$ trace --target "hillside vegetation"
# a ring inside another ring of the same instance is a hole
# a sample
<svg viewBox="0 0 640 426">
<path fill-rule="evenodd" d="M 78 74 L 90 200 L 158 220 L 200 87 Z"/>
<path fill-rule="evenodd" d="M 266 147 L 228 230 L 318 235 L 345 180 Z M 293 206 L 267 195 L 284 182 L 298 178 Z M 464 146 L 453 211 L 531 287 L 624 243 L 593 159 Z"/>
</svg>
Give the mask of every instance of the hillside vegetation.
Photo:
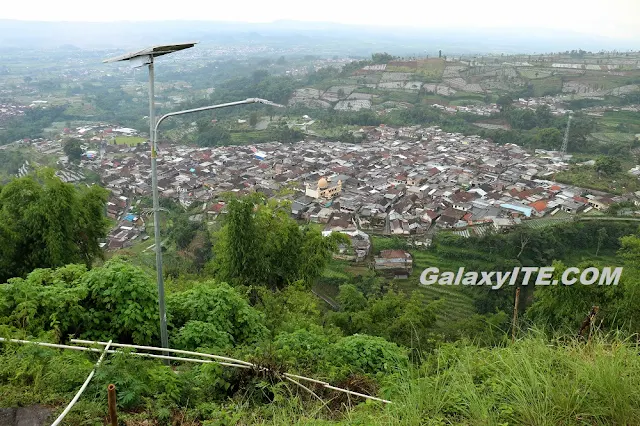
<svg viewBox="0 0 640 426">
<path fill-rule="evenodd" d="M 361 403 L 313 386 L 312 390 L 326 401 L 327 406 L 294 385 L 250 372 L 246 373 L 214 365 L 177 365 L 171 369 L 159 363 L 125 355 L 108 357 L 83 397 L 67 418 L 65 424 L 103 424 L 106 411 L 106 386 L 110 383 L 117 385 L 120 417 L 127 425 L 136 425 L 151 419 L 158 424 L 207 425 L 299 425 L 492 424 L 578 425 L 587 424 L 638 424 L 640 420 L 640 366 L 635 343 L 610 336 L 595 335 L 588 344 L 567 339 L 549 340 L 534 332 L 507 346 L 484 348 L 467 341 L 442 345 L 417 363 L 408 364 L 401 351 L 393 346 L 385 350 L 371 338 L 342 338 L 335 343 L 313 339 L 307 332 L 281 334 L 274 342 L 271 357 L 297 361 L 299 371 L 304 363 L 325 362 L 329 356 L 335 369 L 351 372 L 350 378 L 337 383 L 361 391 L 375 391 L 394 403 Z M 96 358 L 80 353 L 21 345 L 5 345 L 0 360 L 1 395 L 2 405 L 27 405 L 38 403 L 59 406 L 65 405 L 82 383 Z M 378 373 L 375 381 L 352 373 L 363 370 L 363 362 L 389 362 L 392 370 Z M 304 345 L 290 345 L 306 337 Z M 377 356 L 363 356 L 373 349 Z"/>
<path fill-rule="evenodd" d="M 255 363 L 256 368 L 242 369 L 212 364 L 173 362 L 171 366 L 123 352 L 107 357 L 65 424 L 102 424 L 106 415 L 106 385 L 116 384 L 120 417 L 128 425 L 337 424 L 636 424 L 640 422 L 640 378 L 636 342 L 640 328 L 638 264 L 640 257 L 640 236 L 634 224 L 610 222 L 565 223 L 534 230 L 522 227 L 514 232 L 466 239 L 442 232 L 427 251 L 414 250 L 415 268 L 408 280 L 388 280 L 368 269 L 330 259 L 346 238 L 335 234 L 325 239 L 316 227 L 299 225 L 288 216 L 288 206 L 257 195 L 227 199 L 228 213 L 214 233 L 171 213 L 167 255 L 175 262 L 167 284 L 167 317 L 171 348 L 223 355 Z M 32 268 L 0 285 L 0 336 L 65 344 L 73 338 L 159 346 L 157 291 L 152 268 L 140 262 L 143 252 L 130 257 L 116 256 L 98 265 L 67 263 L 77 261 L 40 256 L 16 271 Z M 60 412 L 91 371 L 98 355 L 28 345 L 0 344 L 0 408 L 44 404 Z M 620 285 L 522 287 L 519 320 L 510 328 L 515 286 L 492 291 L 485 287 L 445 286 L 418 286 L 420 270 L 433 265 L 445 270 L 503 270 L 530 265 L 554 265 L 556 279 L 569 266 L 625 266 Z M 79 195 L 49 178 L 43 181 L 22 179 L 3 187 L 0 199 L 28 186 L 36 193 L 62 187 L 71 201 Z M 283 377 L 285 372 L 307 376 L 342 388 L 391 400 L 393 404 L 362 400 L 307 381 L 303 387 Z M 402 240 L 374 238 L 374 250 L 406 247 Z M 577 335 L 585 316 L 594 305 L 600 308 L 594 322 L 581 336 Z M 311 288 L 331 293 L 335 307 L 316 297 Z M 101 217 L 87 215 L 87 226 L 102 227 Z M 61 219 L 53 215 L 48 219 L 52 228 Z M 30 208 L 14 203 L 17 213 Z M 40 236 L 36 232 L 30 241 L 37 246 Z"/>
</svg>

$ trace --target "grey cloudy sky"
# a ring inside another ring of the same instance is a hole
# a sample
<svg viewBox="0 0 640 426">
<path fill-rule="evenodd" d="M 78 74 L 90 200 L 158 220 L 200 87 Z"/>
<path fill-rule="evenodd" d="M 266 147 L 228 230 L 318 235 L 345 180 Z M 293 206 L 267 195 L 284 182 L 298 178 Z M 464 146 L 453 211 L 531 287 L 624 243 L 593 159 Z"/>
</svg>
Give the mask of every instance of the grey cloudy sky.
<svg viewBox="0 0 640 426">
<path fill-rule="evenodd" d="M 212 0 L 155 0 L 110 0 L 106 2 L 90 2 L 86 0 L 29 0 L 25 1 L 12 1 L 0 8 L 0 19 L 67 21 L 212 20 L 218 21 L 269 22 L 277 20 L 290 20 L 332 22 L 348 24 L 370 24 L 384 26 L 404 26 L 432 28 L 515 28 L 560 29 L 588 34 L 630 39 L 640 39 L 640 0 L 457 0 L 453 1 L 431 0 L 396 0 L 392 2 L 369 0 L 324 0 L 320 1 L 280 0 L 244 0 L 240 1 Z"/>
</svg>

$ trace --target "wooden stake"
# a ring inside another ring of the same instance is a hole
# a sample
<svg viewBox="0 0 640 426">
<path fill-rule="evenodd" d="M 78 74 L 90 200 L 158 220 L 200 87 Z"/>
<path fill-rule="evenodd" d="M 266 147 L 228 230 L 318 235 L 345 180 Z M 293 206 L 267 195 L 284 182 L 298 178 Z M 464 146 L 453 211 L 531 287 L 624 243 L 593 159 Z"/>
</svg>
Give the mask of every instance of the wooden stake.
<svg viewBox="0 0 640 426">
<path fill-rule="evenodd" d="M 512 343 L 516 342 L 515 341 L 516 336 L 516 332 L 518 313 L 519 297 L 520 293 L 520 289 L 519 286 L 516 290 L 514 305 L 514 308 L 512 324 Z"/>
<path fill-rule="evenodd" d="M 111 426 L 118 426 L 116 407 L 116 389 L 114 384 L 108 384 L 108 410 L 110 422 Z"/>
<path fill-rule="evenodd" d="M 593 320 L 594 320 L 599 310 L 599 306 L 593 306 L 591 310 L 583 322 L 580 329 L 578 334 L 578 338 L 582 338 L 582 336 L 587 327 L 591 327 Z M 591 332 L 591 328 L 590 329 L 589 340 L 590 338 Z"/>
</svg>

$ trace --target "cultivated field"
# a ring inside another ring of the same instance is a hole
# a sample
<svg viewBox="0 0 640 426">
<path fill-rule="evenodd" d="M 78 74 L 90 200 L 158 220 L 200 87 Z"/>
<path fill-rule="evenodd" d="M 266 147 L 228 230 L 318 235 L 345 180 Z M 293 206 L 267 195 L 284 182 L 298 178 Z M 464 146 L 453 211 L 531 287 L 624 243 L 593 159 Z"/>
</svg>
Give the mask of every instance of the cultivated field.
<svg viewBox="0 0 640 426">
<path fill-rule="evenodd" d="M 115 143 L 118 145 L 124 145 L 135 146 L 146 141 L 146 139 L 142 137 L 132 136 L 117 136 L 115 139 Z"/>
</svg>

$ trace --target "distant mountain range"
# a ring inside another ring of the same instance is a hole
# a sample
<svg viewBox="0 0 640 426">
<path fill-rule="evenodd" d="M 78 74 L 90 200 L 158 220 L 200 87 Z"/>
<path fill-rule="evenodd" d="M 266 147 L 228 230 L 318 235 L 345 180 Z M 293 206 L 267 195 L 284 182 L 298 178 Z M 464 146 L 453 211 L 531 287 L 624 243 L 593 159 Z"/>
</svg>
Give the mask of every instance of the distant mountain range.
<svg viewBox="0 0 640 426">
<path fill-rule="evenodd" d="M 318 48 L 326 47 L 344 54 L 367 55 L 373 52 L 387 51 L 397 55 L 417 55 L 434 54 L 441 49 L 448 54 L 495 53 L 539 53 L 581 49 L 593 51 L 604 50 L 616 50 L 623 51 L 638 48 L 638 41 L 617 39 L 557 31 L 504 30 L 401 28 L 349 25 L 319 22 L 281 21 L 270 23 L 255 23 L 188 21 L 54 22 L 0 20 L 0 48 L 40 49 L 77 47 L 83 49 L 119 49 L 140 48 L 152 44 L 181 41 L 199 41 L 204 44 L 220 46 L 251 43 L 281 47 L 298 47 L 301 52 L 318 53 Z"/>
</svg>

